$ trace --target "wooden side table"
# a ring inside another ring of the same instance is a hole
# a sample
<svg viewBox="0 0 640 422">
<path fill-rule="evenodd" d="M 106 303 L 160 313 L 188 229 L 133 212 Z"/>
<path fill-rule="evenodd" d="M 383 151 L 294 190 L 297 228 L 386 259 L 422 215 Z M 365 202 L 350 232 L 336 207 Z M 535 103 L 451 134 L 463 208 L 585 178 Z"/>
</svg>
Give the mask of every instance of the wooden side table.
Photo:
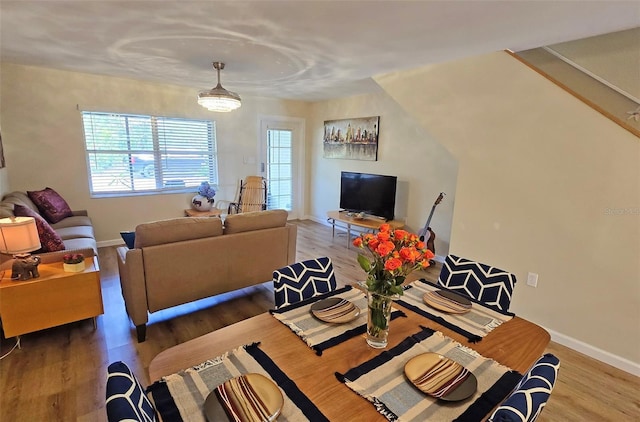
<svg viewBox="0 0 640 422">
<path fill-rule="evenodd" d="M 104 313 L 97 257 L 85 258 L 85 271 L 74 273 L 64 271 L 62 262 L 47 264 L 39 264 L 38 269 L 41 277 L 24 281 L 11 280 L 11 270 L 6 270 L 0 282 L 0 313 L 4 333 L 6 338 L 16 336 L 89 318 L 93 318 L 94 328 L 96 327 L 96 317 Z"/>
<path fill-rule="evenodd" d="M 336 211 L 330 211 L 327 213 L 328 221 L 332 226 L 332 237 L 335 237 L 335 228 L 336 222 L 344 223 L 347 227 L 347 248 L 349 248 L 351 243 L 351 226 L 354 226 L 371 230 L 377 230 L 381 224 L 386 223 L 390 225 L 394 229 L 399 229 L 404 227 L 404 223 L 402 221 L 396 220 L 385 221 L 374 217 L 366 217 L 363 219 L 358 219 L 348 216 L 346 212 Z"/>
<path fill-rule="evenodd" d="M 185 216 L 190 217 L 220 217 L 220 216 L 223 212 L 223 210 L 215 208 L 214 208 L 209 211 L 200 211 L 193 209 L 186 209 L 184 210 L 185 214 Z"/>
</svg>

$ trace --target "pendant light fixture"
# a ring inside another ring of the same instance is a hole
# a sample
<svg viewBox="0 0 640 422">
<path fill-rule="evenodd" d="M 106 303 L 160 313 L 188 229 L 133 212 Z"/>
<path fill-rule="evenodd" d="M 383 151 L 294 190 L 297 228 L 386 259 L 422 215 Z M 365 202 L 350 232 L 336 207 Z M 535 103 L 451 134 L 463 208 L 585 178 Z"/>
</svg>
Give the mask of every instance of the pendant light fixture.
<svg viewBox="0 0 640 422">
<path fill-rule="evenodd" d="M 225 64 L 221 62 L 213 62 L 213 66 L 217 71 L 217 78 L 218 82 L 216 86 L 210 90 L 201 92 L 198 96 L 198 103 L 209 110 L 219 112 L 228 112 L 236 109 L 241 106 L 241 100 L 238 94 L 227 90 L 222 87 L 220 81 L 220 70 L 224 69 Z"/>
</svg>

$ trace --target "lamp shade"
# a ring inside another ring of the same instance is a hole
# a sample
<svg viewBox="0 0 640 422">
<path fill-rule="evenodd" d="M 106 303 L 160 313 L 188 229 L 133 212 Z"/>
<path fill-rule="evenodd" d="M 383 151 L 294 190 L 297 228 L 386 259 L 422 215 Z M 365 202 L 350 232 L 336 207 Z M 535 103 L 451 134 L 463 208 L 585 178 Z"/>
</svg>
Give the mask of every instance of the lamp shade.
<svg viewBox="0 0 640 422">
<path fill-rule="evenodd" d="M 15 254 L 30 252 L 39 249 L 41 245 L 38 234 L 36 223 L 34 217 L 16 217 L 12 218 L 6 218 L 0 219 L 0 253 Z"/>
</svg>

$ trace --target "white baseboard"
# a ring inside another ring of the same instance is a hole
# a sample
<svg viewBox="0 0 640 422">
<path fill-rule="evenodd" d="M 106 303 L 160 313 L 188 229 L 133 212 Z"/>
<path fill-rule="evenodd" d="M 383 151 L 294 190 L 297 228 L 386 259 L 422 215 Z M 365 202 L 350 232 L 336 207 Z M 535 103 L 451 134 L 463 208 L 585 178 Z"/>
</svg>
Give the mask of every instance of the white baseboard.
<svg viewBox="0 0 640 422">
<path fill-rule="evenodd" d="M 546 328 L 545 329 L 550 333 L 552 341 L 572 349 L 583 354 L 636 376 L 640 376 L 640 364 L 598 348 L 573 338 Z"/>
</svg>

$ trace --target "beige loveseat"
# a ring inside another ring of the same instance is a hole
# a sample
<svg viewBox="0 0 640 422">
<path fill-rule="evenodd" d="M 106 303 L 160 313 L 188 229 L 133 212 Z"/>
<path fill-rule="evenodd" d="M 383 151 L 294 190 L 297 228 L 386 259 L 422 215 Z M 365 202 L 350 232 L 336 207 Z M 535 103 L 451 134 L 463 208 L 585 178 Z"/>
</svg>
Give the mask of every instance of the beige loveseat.
<svg viewBox="0 0 640 422">
<path fill-rule="evenodd" d="M 37 252 L 37 255 L 41 257 L 41 263 L 61 262 L 64 254 L 71 253 L 82 253 L 86 257 L 97 255 L 97 247 L 92 222 L 86 210 L 73 211 L 73 216 L 67 217 L 56 223 L 50 224 L 50 226 L 60 237 L 65 248 L 64 250 L 52 252 Z M 21 205 L 30 209 L 37 214 L 41 214 L 37 207 L 26 192 L 15 191 L 5 195 L 0 203 L 0 218 L 9 218 L 15 216 L 14 211 L 15 205 Z M 3 268 L 11 261 L 10 257 L 3 255 L 0 259 L 3 263 Z"/>
<path fill-rule="evenodd" d="M 219 294 L 266 282 L 272 279 L 272 271 L 295 262 L 297 226 L 287 223 L 287 212 L 283 210 L 269 210 L 227 216 L 224 223 L 218 218 L 178 218 L 141 224 L 136 227 L 134 248 L 121 247 L 117 249 L 121 286 L 127 312 L 136 328 L 139 343 L 145 340 L 149 313 Z"/>
</svg>

